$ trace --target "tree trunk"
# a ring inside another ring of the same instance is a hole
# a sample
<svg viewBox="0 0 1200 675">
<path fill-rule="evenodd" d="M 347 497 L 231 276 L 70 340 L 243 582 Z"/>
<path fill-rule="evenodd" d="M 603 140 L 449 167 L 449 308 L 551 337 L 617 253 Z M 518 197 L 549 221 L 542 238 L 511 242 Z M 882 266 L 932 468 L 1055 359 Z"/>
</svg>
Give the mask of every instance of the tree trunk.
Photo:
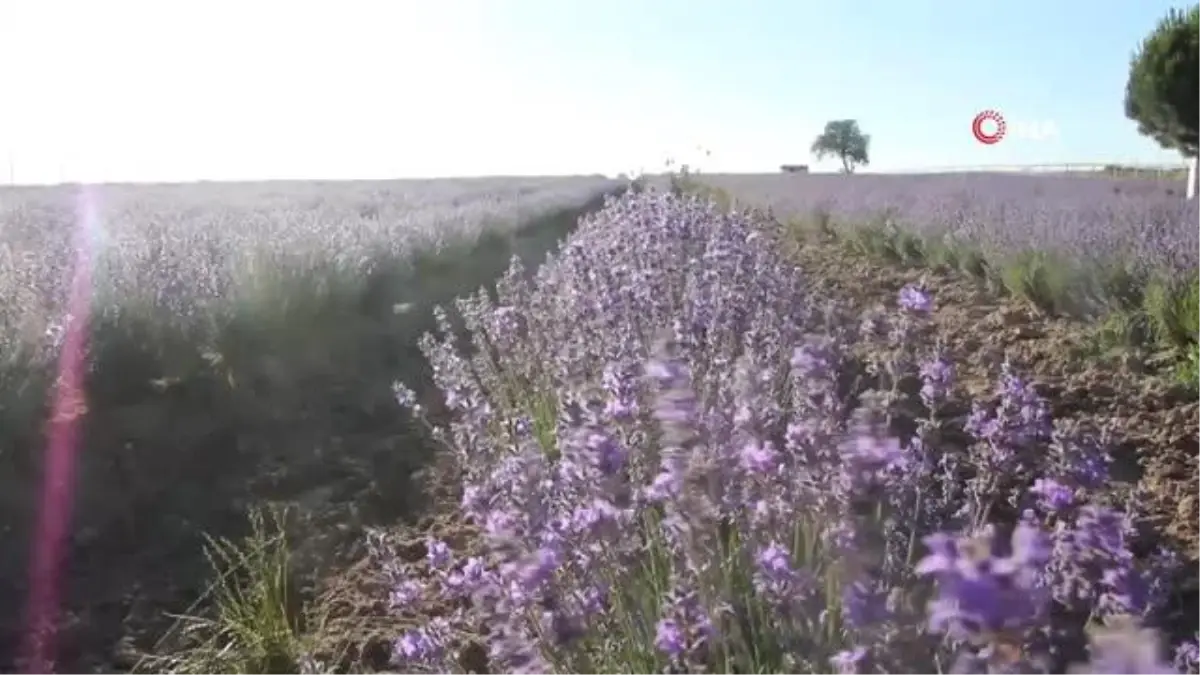
<svg viewBox="0 0 1200 675">
<path fill-rule="evenodd" d="M 1198 172 L 1197 157 L 1192 157 L 1188 159 L 1188 183 L 1186 193 L 1186 200 L 1194 199 L 1196 195 L 1198 183 L 1200 180 L 1200 172 Z"/>
</svg>

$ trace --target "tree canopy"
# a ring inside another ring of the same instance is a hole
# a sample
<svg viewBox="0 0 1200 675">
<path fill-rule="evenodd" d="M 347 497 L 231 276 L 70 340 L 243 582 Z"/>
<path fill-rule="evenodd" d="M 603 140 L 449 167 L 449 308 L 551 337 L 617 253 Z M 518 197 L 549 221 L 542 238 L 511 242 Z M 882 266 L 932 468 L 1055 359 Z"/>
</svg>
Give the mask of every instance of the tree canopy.
<svg viewBox="0 0 1200 675">
<path fill-rule="evenodd" d="M 827 156 L 837 156 L 842 162 L 844 172 L 852 174 L 857 166 L 870 164 L 868 155 L 870 136 L 862 133 L 856 120 L 834 120 L 827 123 L 823 132 L 814 141 L 811 151 L 819 160 Z"/>
<path fill-rule="evenodd" d="M 1200 123 L 1200 7 L 1194 6 L 1188 10 L 1171 10 L 1133 54 L 1125 98 L 1125 112 L 1127 117 L 1137 122 L 1139 132 L 1157 141 L 1162 147 L 1177 150 L 1187 157 L 1197 157 L 1199 127 Z"/>
</svg>

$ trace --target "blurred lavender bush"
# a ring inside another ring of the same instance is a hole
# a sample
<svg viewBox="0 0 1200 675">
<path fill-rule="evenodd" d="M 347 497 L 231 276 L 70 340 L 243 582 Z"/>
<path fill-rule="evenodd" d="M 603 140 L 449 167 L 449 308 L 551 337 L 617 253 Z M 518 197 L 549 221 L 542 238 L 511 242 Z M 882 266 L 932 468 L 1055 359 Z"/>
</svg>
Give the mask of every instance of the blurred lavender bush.
<svg viewBox="0 0 1200 675">
<path fill-rule="evenodd" d="M 195 554 L 199 545 L 173 543 L 170 538 L 211 528 L 215 537 L 225 534 L 214 512 L 242 525 L 241 498 L 247 485 L 281 499 L 336 482 L 343 491 L 418 468 L 429 451 L 392 412 L 392 379 L 427 377 L 415 341 L 433 325 L 430 307 L 493 282 L 514 255 L 536 262 L 573 227 L 579 214 L 622 185 L 602 177 L 497 178 L 371 182 L 89 186 L 100 225 L 79 238 L 76 209 L 80 186 L 0 190 L 0 519 L 7 527 L 0 560 L 0 604 L 17 608 L 40 477 L 46 404 L 68 316 L 67 293 L 79 245 L 93 260 L 84 441 L 79 449 L 73 546 L 88 575 L 105 566 L 100 553 L 126 557 L 144 547 Z M 107 592 L 94 581 L 67 602 L 87 603 Z M 160 559 L 159 566 L 186 584 L 182 562 Z M 415 491 L 396 489 L 396 501 L 418 499 Z M 119 630 L 120 617 L 93 621 Z"/>
<path fill-rule="evenodd" d="M 1184 200 L 1179 182 L 1103 176 L 984 174 L 930 175 L 712 175 L 692 181 L 739 202 L 769 209 L 779 218 L 839 235 L 859 250 L 900 263 L 953 268 L 1024 300 L 1046 313 L 1109 320 L 1109 327 L 1128 326 L 1115 338 L 1135 343 L 1150 340 L 1183 354 L 1195 353 L 1200 312 L 1200 281 L 1197 276 L 1200 249 L 1200 202 Z"/>
<path fill-rule="evenodd" d="M 418 623 L 394 642 L 395 665 L 408 672 L 1050 672 L 1076 663 L 1080 672 L 1175 672 L 1159 638 L 1178 561 L 1168 550 L 1137 551 L 1138 496 L 1104 490 L 1108 460 L 1102 431 L 1055 424 L 1034 391 L 1015 372 L 1000 373 L 994 401 L 963 402 L 950 364 L 920 335 L 935 300 L 923 288 L 905 288 L 898 313 L 854 317 L 808 293 L 803 275 L 780 254 L 781 246 L 758 216 L 652 190 L 627 195 L 586 220 L 533 278 L 515 263 L 491 295 L 482 292 L 456 303 L 472 335 L 472 349 L 462 349 L 442 314 L 442 332 L 421 342 L 452 418 L 435 432 L 457 460 L 462 513 L 476 533 L 465 547 L 430 538 L 424 563 L 405 566 L 385 539 L 374 540 L 379 563 L 391 578 L 393 608 Z M 400 384 L 397 398 L 420 419 L 426 409 Z M 1182 643 L 1178 666 L 1195 671 L 1195 644 Z"/>
</svg>

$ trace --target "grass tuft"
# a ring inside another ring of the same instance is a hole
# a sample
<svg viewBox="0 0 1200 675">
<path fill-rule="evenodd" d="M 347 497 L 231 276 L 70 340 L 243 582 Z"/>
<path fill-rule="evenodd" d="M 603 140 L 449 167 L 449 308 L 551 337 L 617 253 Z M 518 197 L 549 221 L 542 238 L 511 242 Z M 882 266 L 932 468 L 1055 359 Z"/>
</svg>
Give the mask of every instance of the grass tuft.
<svg viewBox="0 0 1200 675">
<path fill-rule="evenodd" d="M 137 670 L 143 672 L 200 673 L 283 673 L 312 672 L 308 658 L 311 637 L 320 620 L 303 601 L 293 575 L 291 552 L 286 531 L 287 510 L 277 508 L 252 508 L 248 514 L 250 533 L 238 541 L 225 538 L 208 538 L 204 551 L 214 579 L 204 600 L 211 608 L 205 615 L 180 615 L 172 634 L 181 644 L 172 654 L 146 658 Z"/>
<path fill-rule="evenodd" d="M 1186 354 L 1197 342 L 1197 332 L 1200 328 L 1200 283 L 1193 281 L 1184 283 L 1174 282 L 1163 279 L 1156 279 L 1146 287 L 1144 303 L 1145 312 L 1149 316 L 1154 336 L 1164 348 L 1170 348 Z"/>
</svg>

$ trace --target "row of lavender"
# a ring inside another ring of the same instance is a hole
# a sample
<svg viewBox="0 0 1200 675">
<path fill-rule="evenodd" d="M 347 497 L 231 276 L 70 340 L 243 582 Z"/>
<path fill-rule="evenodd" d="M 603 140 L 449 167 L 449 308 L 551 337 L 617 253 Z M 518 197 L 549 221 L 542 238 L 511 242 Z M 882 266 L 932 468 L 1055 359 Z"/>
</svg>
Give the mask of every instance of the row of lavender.
<svg viewBox="0 0 1200 675">
<path fill-rule="evenodd" d="M 462 512 L 479 532 L 466 552 L 431 538 L 423 564 L 406 567 L 383 545 L 378 561 L 393 578 L 392 602 L 406 615 L 432 603 L 424 622 L 397 639 L 394 656 L 405 671 L 454 672 L 487 666 L 493 672 L 966 672 L 1044 672 L 1083 662 L 1084 673 L 1196 671 L 1195 626 L 1168 625 L 1169 585 L 1182 562 L 1165 548 L 1134 556 L 1139 511 L 1136 489 L 1119 496 L 1106 487 L 1109 457 L 1096 432 L 1055 423 L 1036 394 L 1013 372 L 999 373 L 994 401 L 965 401 L 954 383 L 954 366 L 922 337 L 925 316 L 937 300 L 918 287 L 905 289 L 894 312 L 852 317 L 807 293 L 803 271 L 790 266 L 752 215 L 723 213 L 707 203 L 651 192 L 627 195 L 586 221 L 531 281 L 516 266 L 500 281 L 497 301 L 481 294 L 458 302 L 474 338 L 474 350 L 462 352 L 451 337 L 426 336 L 423 345 L 454 419 L 439 435 L 456 458 L 462 477 Z M 487 663 L 472 662 L 473 646 L 485 646 Z M 403 386 L 400 401 L 423 415 Z"/>
<path fill-rule="evenodd" d="M 162 320 L 178 321 L 259 291 L 283 292 L 272 284 L 283 284 L 321 268 L 334 268 L 360 280 L 382 265 L 399 265 L 419 252 L 437 254 L 442 248 L 468 246 L 489 233 L 513 231 L 549 214 L 578 207 L 620 185 L 601 176 L 386 181 L 223 183 L 179 185 L 115 185 L 7 188 L 0 190 L 0 346 L 12 347 L 13 340 L 37 340 L 62 320 L 72 267 L 83 252 L 91 258 L 94 305 L 100 310 L 141 305 L 157 308 Z M 81 231 L 81 194 L 89 194 L 96 227 Z"/>
<path fill-rule="evenodd" d="M 980 174 L 839 176 L 835 175 L 703 175 L 704 183 L 721 189 L 747 203 L 771 208 L 780 216 L 807 218 L 821 211 L 847 223 L 862 223 L 885 218 L 908 230 L 936 239 L 945 237 L 983 247 L 989 253 L 1009 254 L 1025 250 L 1055 251 L 1077 261 L 1108 265 L 1118 261 L 1143 268 L 1173 270 L 1194 275 L 1200 253 L 1199 213 L 1196 200 L 1184 201 L 1181 185 L 1168 181 L 1061 175 Z"/>
</svg>

